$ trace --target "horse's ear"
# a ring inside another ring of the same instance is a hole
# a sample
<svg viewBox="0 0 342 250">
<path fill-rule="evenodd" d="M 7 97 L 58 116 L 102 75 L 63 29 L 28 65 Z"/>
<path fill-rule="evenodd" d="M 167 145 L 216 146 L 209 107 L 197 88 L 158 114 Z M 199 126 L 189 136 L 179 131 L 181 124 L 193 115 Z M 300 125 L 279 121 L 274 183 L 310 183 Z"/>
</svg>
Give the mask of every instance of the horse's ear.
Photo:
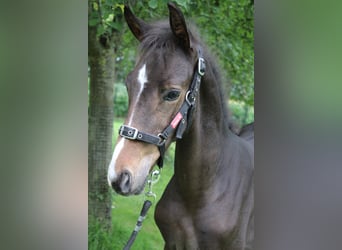
<svg viewBox="0 0 342 250">
<path fill-rule="evenodd" d="M 183 14 L 179 8 L 173 3 L 168 3 L 168 4 L 170 19 L 170 25 L 173 33 L 177 38 L 181 44 L 186 50 L 190 49 L 190 41 L 185 21 Z"/>
<path fill-rule="evenodd" d="M 130 29 L 135 37 L 141 42 L 144 36 L 149 27 L 147 23 L 146 23 L 142 20 L 136 17 L 132 12 L 128 6 L 129 5 L 125 5 L 124 9 L 124 13 L 125 19 Z"/>
</svg>

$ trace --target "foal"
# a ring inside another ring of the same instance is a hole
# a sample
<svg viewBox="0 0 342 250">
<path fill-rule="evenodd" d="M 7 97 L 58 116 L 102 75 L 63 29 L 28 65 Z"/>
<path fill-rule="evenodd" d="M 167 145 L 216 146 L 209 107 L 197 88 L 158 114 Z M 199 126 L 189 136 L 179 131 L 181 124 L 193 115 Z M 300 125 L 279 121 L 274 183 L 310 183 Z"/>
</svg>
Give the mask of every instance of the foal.
<svg viewBox="0 0 342 250">
<path fill-rule="evenodd" d="M 226 104 L 226 99 L 221 88 L 221 81 L 217 67 L 203 44 L 193 30 L 187 26 L 182 12 L 173 4 L 169 3 L 169 22 L 160 22 L 149 24 L 135 17 L 126 5 L 125 10 L 125 18 L 133 34 L 140 42 L 140 56 L 133 71 L 128 75 L 126 83 L 130 101 L 128 115 L 120 131 L 121 136 L 118 141 L 108 171 L 108 182 L 119 194 L 126 195 L 139 194 L 143 189 L 149 172 L 157 161 L 161 166 L 164 151 L 172 142 L 176 140 L 175 165 L 175 172 L 156 208 L 155 219 L 165 241 L 165 249 L 221 249 L 234 250 L 251 249 L 254 235 L 253 204 L 253 187 L 254 153 L 253 145 L 229 130 L 229 119 Z"/>
</svg>

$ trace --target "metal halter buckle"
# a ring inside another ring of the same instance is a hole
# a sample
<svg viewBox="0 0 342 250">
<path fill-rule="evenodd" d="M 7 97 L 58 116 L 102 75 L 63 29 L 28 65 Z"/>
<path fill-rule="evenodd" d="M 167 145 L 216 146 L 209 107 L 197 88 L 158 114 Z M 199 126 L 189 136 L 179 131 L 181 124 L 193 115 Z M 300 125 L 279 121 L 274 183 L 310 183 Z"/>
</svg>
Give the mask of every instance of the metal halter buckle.
<svg viewBox="0 0 342 250">
<path fill-rule="evenodd" d="M 204 58 L 200 57 L 198 60 L 198 71 L 199 75 L 203 76 L 205 73 L 205 69 L 206 67 Z"/>
<path fill-rule="evenodd" d="M 138 131 L 139 133 L 138 129 L 124 125 L 123 124 L 120 128 L 119 133 L 119 135 L 125 138 L 132 140 L 136 140 L 136 139 L 138 135 Z M 127 131 L 125 134 L 125 129 L 127 129 Z"/>
</svg>

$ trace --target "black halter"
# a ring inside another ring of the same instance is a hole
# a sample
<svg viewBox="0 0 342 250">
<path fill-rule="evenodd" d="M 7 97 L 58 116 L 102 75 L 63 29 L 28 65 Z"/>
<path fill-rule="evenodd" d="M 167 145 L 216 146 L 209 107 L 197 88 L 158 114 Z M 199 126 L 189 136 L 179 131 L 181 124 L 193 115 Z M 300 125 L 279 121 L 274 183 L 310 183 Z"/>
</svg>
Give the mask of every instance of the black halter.
<svg viewBox="0 0 342 250">
<path fill-rule="evenodd" d="M 194 73 L 192 81 L 188 91 L 187 91 L 185 99 L 181 107 L 169 125 L 165 128 L 163 132 L 159 133 L 157 136 L 140 131 L 137 129 L 126 125 L 122 125 L 119 130 L 119 135 L 127 139 L 141 141 L 147 143 L 156 145 L 158 147 L 160 154 L 157 164 L 159 168 L 163 168 L 163 160 L 165 152 L 165 143 L 169 136 L 173 131 L 177 129 L 176 136 L 177 139 L 182 139 L 183 134 L 185 131 L 193 109 L 195 105 L 197 95 L 198 95 L 201 79 L 205 72 L 205 61 L 202 55 L 201 50 L 198 50 L 198 55 L 197 68 Z"/>
</svg>

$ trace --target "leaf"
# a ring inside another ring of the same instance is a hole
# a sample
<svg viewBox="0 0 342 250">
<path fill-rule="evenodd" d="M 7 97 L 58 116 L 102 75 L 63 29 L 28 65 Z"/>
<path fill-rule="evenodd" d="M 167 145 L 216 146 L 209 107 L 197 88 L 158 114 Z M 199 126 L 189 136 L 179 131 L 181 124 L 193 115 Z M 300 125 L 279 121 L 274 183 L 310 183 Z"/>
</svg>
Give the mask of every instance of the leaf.
<svg viewBox="0 0 342 250">
<path fill-rule="evenodd" d="M 100 21 L 96 18 L 92 19 L 89 19 L 88 23 L 90 27 L 91 26 L 96 26 L 99 22 Z"/>
<path fill-rule="evenodd" d="M 96 11 L 98 11 L 99 6 L 98 5 L 96 2 L 93 2 L 93 9 Z"/>
<path fill-rule="evenodd" d="M 117 4 L 116 3 L 115 8 L 119 7 L 121 10 L 123 14 L 124 12 L 124 5 L 122 4 Z"/>
<path fill-rule="evenodd" d="M 174 1 L 178 4 L 176 5 L 182 6 L 185 10 L 189 10 L 188 9 L 189 0 L 176 0 Z"/>
<path fill-rule="evenodd" d="M 105 33 L 106 30 L 104 26 L 103 25 L 99 25 L 97 29 L 97 36 L 100 36 Z"/>
<path fill-rule="evenodd" d="M 107 18 L 104 20 L 107 22 L 112 22 L 114 18 L 114 14 L 112 13 L 110 14 L 109 14 Z"/>
<path fill-rule="evenodd" d="M 150 0 L 148 3 L 149 7 L 153 9 L 156 9 L 158 5 L 158 4 L 157 0 Z"/>
<path fill-rule="evenodd" d="M 108 22 L 107 25 L 108 25 L 115 29 L 119 31 L 120 30 L 122 29 L 122 23 L 114 22 Z"/>
</svg>

